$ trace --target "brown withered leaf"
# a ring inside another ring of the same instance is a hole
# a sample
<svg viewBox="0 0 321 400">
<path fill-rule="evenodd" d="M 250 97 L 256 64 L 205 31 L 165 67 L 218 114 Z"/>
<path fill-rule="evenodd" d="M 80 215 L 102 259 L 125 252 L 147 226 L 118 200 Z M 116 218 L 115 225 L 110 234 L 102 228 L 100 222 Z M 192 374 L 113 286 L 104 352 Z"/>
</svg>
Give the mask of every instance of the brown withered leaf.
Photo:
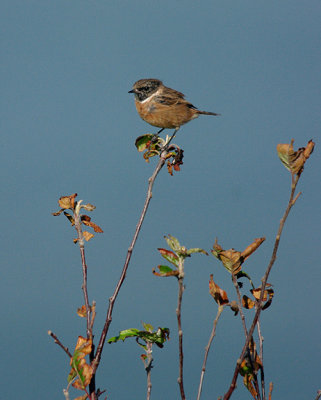
<svg viewBox="0 0 321 400">
<path fill-rule="evenodd" d="M 173 167 L 172 163 L 168 160 L 167 162 L 167 166 L 168 172 L 172 177 L 173 175 Z"/>
<path fill-rule="evenodd" d="M 82 205 L 82 209 L 83 208 L 87 211 L 92 211 L 96 209 L 97 208 L 93 205 L 89 203 L 85 205 Z"/>
<path fill-rule="evenodd" d="M 83 305 L 81 307 L 77 309 L 77 312 L 78 316 L 83 317 L 83 318 L 86 317 L 87 313 L 86 312 L 86 307 L 87 306 Z"/>
<path fill-rule="evenodd" d="M 93 228 L 95 232 L 99 233 L 103 233 L 103 230 L 96 224 L 92 222 L 90 217 L 86 215 L 82 215 L 81 218 L 82 223 L 85 225 Z"/>
<path fill-rule="evenodd" d="M 309 158 L 313 151 L 315 144 L 312 140 L 309 141 L 306 147 L 300 148 L 296 151 L 294 151 L 293 146 L 294 140 L 292 139 L 290 144 L 277 144 L 277 152 L 280 159 L 283 164 L 288 170 L 294 174 L 300 174 L 303 170 L 305 162 Z"/>
<path fill-rule="evenodd" d="M 265 241 L 265 237 L 261 237 L 263 238 L 258 238 L 254 239 L 254 240 L 241 254 L 241 255 L 244 259 L 244 262 L 256 249 Z"/>
<path fill-rule="evenodd" d="M 74 195 L 66 196 L 62 196 L 58 201 L 60 208 L 65 209 L 69 209 L 73 210 L 75 206 L 75 198 L 77 197 L 77 193 L 72 194 Z"/>
<path fill-rule="evenodd" d="M 85 240 L 88 241 L 94 237 L 95 236 L 91 233 L 87 231 L 83 231 L 83 235 Z"/>
<path fill-rule="evenodd" d="M 217 243 L 217 238 L 213 246 L 212 254 L 221 261 L 224 267 L 230 272 L 234 274 L 237 274 L 241 269 L 241 267 L 243 260 L 242 256 L 241 258 L 241 253 L 232 248 L 232 249 L 227 250 L 223 250 L 221 246 Z"/>
<path fill-rule="evenodd" d="M 68 382 L 72 381 L 76 376 L 77 378 L 72 384 L 73 387 L 83 390 L 90 382 L 92 377 L 93 371 L 92 367 L 86 363 L 85 356 L 91 353 L 92 345 L 92 340 L 79 336 L 78 339 L 73 356 L 70 361 L 71 369 L 68 378 Z"/>
<path fill-rule="evenodd" d="M 263 311 L 271 305 L 274 294 L 274 290 L 271 288 L 271 284 L 268 284 L 267 282 L 266 286 L 267 288 L 264 292 L 262 301 L 265 302 L 266 302 L 262 308 Z M 251 292 L 256 299 L 257 300 L 259 300 L 261 295 L 261 287 L 255 289 L 251 289 Z"/>
<path fill-rule="evenodd" d="M 216 238 L 213 247 L 212 254 L 222 262 L 224 267 L 231 273 L 235 274 L 235 275 L 241 271 L 241 267 L 244 261 L 262 244 L 265 239 L 264 237 L 262 238 L 257 238 L 242 252 L 237 251 L 233 248 L 227 250 L 223 250 L 221 246 L 218 243 Z"/>
<path fill-rule="evenodd" d="M 65 209 L 61 209 L 57 212 L 53 212 L 52 215 L 55 216 L 59 216 L 64 210 Z"/>
<path fill-rule="evenodd" d="M 213 279 L 213 274 L 210 275 L 209 287 L 209 291 L 211 295 L 214 299 L 219 305 L 227 304 L 229 302 L 228 298 L 227 293 L 216 284 Z"/>
<path fill-rule="evenodd" d="M 63 211 L 63 212 L 66 217 L 70 222 L 72 226 L 74 225 L 75 221 L 74 222 L 74 217 L 70 214 L 65 211 Z"/>
<path fill-rule="evenodd" d="M 240 367 L 240 374 L 244 377 L 243 381 L 245 385 L 251 394 L 254 399 L 257 400 L 258 396 L 253 384 L 254 380 L 254 376 L 256 376 L 260 368 L 262 368 L 262 362 L 256 351 L 256 346 L 252 337 L 249 346 L 249 351 L 243 361 Z"/>
<path fill-rule="evenodd" d="M 255 302 L 247 296 L 245 294 L 242 299 L 242 306 L 247 309 L 251 309 L 255 306 Z"/>
</svg>

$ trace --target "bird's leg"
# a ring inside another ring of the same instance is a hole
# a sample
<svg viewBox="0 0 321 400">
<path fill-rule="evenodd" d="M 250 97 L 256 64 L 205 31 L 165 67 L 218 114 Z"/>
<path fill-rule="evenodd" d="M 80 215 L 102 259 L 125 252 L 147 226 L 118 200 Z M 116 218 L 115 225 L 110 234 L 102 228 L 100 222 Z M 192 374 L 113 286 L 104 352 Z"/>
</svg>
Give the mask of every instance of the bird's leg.
<svg viewBox="0 0 321 400">
<path fill-rule="evenodd" d="M 176 134 L 179 129 L 180 128 L 176 128 L 173 134 L 170 138 L 166 145 L 166 148 L 170 147 L 169 146 L 169 145 L 174 138 Z"/>
<path fill-rule="evenodd" d="M 158 131 L 158 132 L 154 134 L 151 140 L 154 144 L 157 140 L 158 136 L 165 128 L 163 128 Z"/>
</svg>

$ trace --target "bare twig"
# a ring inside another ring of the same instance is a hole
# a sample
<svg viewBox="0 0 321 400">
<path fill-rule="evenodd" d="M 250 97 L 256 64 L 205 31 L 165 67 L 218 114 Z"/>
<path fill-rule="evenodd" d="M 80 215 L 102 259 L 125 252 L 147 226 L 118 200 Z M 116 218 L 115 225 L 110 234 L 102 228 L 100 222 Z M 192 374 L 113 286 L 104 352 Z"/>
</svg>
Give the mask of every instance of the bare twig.
<svg viewBox="0 0 321 400">
<path fill-rule="evenodd" d="M 315 399 L 315 400 L 319 400 L 321 396 L 321 390 L 318 390 L 317 395 Z"/>
<path fill-rule="evenodd" d="M 153 361 L 152 354 L 152 344 L 151 342 L 147 342 L 147 360 L 145 365 L 145 369 L 147 374 L 147 400 L 150 400 L 151 396 L 152 385 L 151 381 L 151 377 L 152 361 Z"/>
<path fill-rule="evenodd" d="M 262 398 L 264 400 L 266 400 L 265 389 L 265 381 L 264 372 L 263 353 L 263 343 L 264 339 L 261 332 L 261 328 L 260 319 L 258 319 L 257 324 L 258 333 L 259 339 L 259 346 L 260 348 L 259 355 L 262 365 L 260 370 L 261 376 L 261 380 Z"/>
<path fill-rule="evenodd" d="M 86 310 L 87 328 L 87 339 L 92 339 L 92 332 L 90 329 L 90 309 L 88 297 L 87 284 L 87 268 L 85 256 L 84 239 L 81 223 L 80 206 L 81 202 L 78 202 L 75 210 L 74 215 L 75 227 L 77 232 L 78 238 L 77 242 L 79 246 L 81 256 L 82 266 L 83 278 L 82 289 L 83 291 Z"/>
<path fill-rule="evenodd" d="M 244 331 L 245 335 L 246 338 L 248 334 L 246 325 L 245 318 L 243 310 L 241 296 L 239 288 L 235 274 L 232 271 L 232 280 L 237 293 L 238 301 L 238 306 L 241 318 Z"/>
<path fill-rule="evenodd" d="M 186 399 L 184 390 L 183 379 L 183 360 L 184 356 L 183 351 L 183 334 L 181 322 L 181 313 L 182 297 L 184 289 L 183 280 L 183 276 L 180 276 L 178 279 L 179 286 L 178 301 L 177 309 L 176 310 L 178 327 L 179 343 L 179 376 L 177 381 L 178 381 L 179 386 L 181 395 L 181 399 L 184 400 Z"/>
<path fill-rule="evenodd" d="M 269 387 L 269 395 L 268 399 L 271 400 L 272 400 L 273 385 L 273 382 L 270 382 Z"/>
<path fill-rule="evenodd" d="M 121 287 L 125 279 L 132 253 L 144 219 L 152 196 L 152 189 L 156 178 L 158 174 L 164 165 L 166 160 L 167 151 L 163 151 L 161 155 L 157 165 L 152 175 L 149 179 L 148 188 L 146 197 L 142 212 L 138 222 L 136 228 L 132 241 L 128 249 L 127 254 L 123 268 L 120 277 L 113 294 L 109 299 L 109 304 L 108 308 L 105 322 L 100 338 L 96 353 L 92 363 L 92 367 L 94 372 L 96 371 L 100 361 L 106 337 L 112 318 L 113 307 Z"/>
<path fill-rule="evenodd" d="M 202 368 L 199 386 L 198 391 L 197 400 L 200 400 L 201 396 L 202 389 L 203 383 L 206 367 L 208 354 L 211 346 L 211 344 L 216 334 L 216 327 L 220 316 L 222 312 L 224 307 L 223 305 L 219 305 L 216 317 L 213 323 L 213 326 L 211 334 L 207 345 L 205 348 L 205 353 Z"/>
<path fill-rule="evenodd" d="M 240 357 L 237 362 L 232 380 L 230 386 L 228 390 L 224 396 L 224 400 L 228 400 L 231 396 L 236 387 L 236 383 L 239 372 L 240 366 L 244 358 L 254 331 L 262 309 L 263 304 L 263 300 L 266 284 L 271 270 L 275 262 L 281 236 L 286 220 L 291 209 L 295 203 L 300 194 L 300 193 L 294 198 L 296 187 L 299 179 L 299 175 L 296 175 L 295 179 L 292 175 L 291 193 L 288 204 L 283 216 L 280 222 L 278 231 L 276 237 L 272 254 L 270 261 L 263 278 L 261 288 L 260 298 L 258 302 L 258 306 L 249 331 L 243 348 Z"/>
<path fill-rule="evenodd" d="M 70 353 L 68 348 L 63 345 L 58 338 L 53 332 L 49 330 L 47 334 L 53 338 L 55 343 L 59 345 L 65 352 L 69 357 L 70 358 L 72 358 L 72 354 Z"/>
</svg>

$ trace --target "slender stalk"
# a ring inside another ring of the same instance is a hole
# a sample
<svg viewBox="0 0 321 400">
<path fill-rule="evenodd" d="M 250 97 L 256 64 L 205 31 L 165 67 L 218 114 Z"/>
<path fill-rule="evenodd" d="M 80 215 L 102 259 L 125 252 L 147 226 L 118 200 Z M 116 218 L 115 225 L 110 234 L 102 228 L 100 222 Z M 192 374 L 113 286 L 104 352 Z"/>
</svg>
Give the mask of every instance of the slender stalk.
<svg viewBox="0 0 321 400">
<path fill-rule="evenodd" d="M 294 198 L 296 188 L 299 178 L 299 174 L 295 178 L 292 176 L 291 192 L 288 204 L 283 216 L 280 222 L 278 231 L 276 237 L 272 254 L 269 264 L 262 280 L 261 291 L 260 298 L 258 302 L 258 306 L 249 331 L 243 348 L 239 359 L 238 359 L 230 386 L 223 399 L 225 400 L 229 400 L 236 387 L 236 383 L 239 372 L 240 366 L 244 358 L 254 331 L 262 309 L 263 304 L 262 303 L 265 289 L 268 277 L 273 266 L 275 262 L 278 249 L 282 232 L 286 221 L 288 216 L 291 209 L 294 205 L 301 193 L 298 193 L 296 197 Z"/>
<path fill-rule="evenodd" d="M 147 342 L 147 361 L 145 367 L 145 368 L 147 375 L 147 400 L 150 400 L 151 396 L 152 387 L 151 378 L 152 360 L 153 362 L 152 353 L 152 344 L 151 342 Z"/>
<path fill-rule="evenodd" d="M 81 256 L 83 277 L 82 290 L 83 290 L 86 312 L 86 316 L 87 328 L 86 332 L 88 340 L 93 338 L 92 329 L 95 316 L 93 315 L 91 319 L 91 308 L 89 304 L 88 292 L 87 287 L 87 267 L 85 255 L 85 248 L 84 244 L 85 242 L 82 229 L 81 222 L 80 207 L 80 203 L 78 203 L 75 210 L 74 215 L 75 227 L 77 232 L 78 238 L 77 242 L 79 246 Z M 90 391 L 89 399 L 96 400 L 97 398 L 96 393 L 95 374 L 93 374 L 89 386 L 89 393 Z M 92 349 L 89 357 L 91 363 L 94 358 L 94 345 L 92 345 Z"/>
<path fill-rule="evenodd" d="M 220 316 L 223 310 L 224 306 L 220 305 L 219 305 L 216 317 L 213 323 L 213 327 L 211 333 L 207 346 L 205 347 L 205 351 L 203 363 L 201 373 L 200 381 L 198 391 L 197 400 L 200 400 L 201 396 L 202 389 L 203 383 L 206 367 L 208 355 L 212 342 L 216 334 L 216 327 Z"/>
<path fill-rule="evenodd" d="M 248 334 L 246 325 L 245 318 L 243 310 L 241 296 L 239 288 L 236 277 L 234 273 L 232 273 L 232 280 L 237 293 L 238 301 L 238 306 L 241 318 L 244 331 L 245 335 L 246 338 Z"/>
<path fill-rule="evenodd" d="M 55 343 L 60 346 L 69 357 L 70 358 L 72 358 L 72 354 L 70 353 L 68 348 L 63 345 L 58 338 L 52 331 L 48 331 L 48 335 L 52 337 L 53 338 Z"/>
<path fill-rule="evenodd" d="M 90 330 L 90 309 L 88 297 L 87 284 L 87 267 L 85 255 L 84 240 L 81 224 L 80 207 L 76 207 L 76 211 L 75 209 L 74 215 L 75 227 L 77 232 L 78 238 L 77 242 L 79 246 L 81 257 L 82 264 L 83 280 L 82 287 L 84 298 L 86 310 L 87 330 L 87 339 L 92 339 L 92 333 Z"/>
<path fill-rule="evenodd" d="M 261 328 L 260 319 L 258 319 L 257 326 L 259 339 L 259 343 L 260 349 L 259 356 L 262 364 L 261 369 L 261 381 L 262 395 L 262 399 L 265 400 L 266 400 L 265 387 L 264 365 L 263 360 L 263 343 L 264 339 L 262 335 Z"/>
<path fill-rule="evenodd" d="M 164 150 L 161 155 L 157 165 L 152 175 L 149 179 L 147 193 L 145 201 L 142 212 L 136 227 L 133 238 L 127 252 L 127 254 L 123 268 L 120 277 L 113 294 L 109 299 L 109 304 L 108 308 L 105 322 L 100 338 L 96 353 L 91 365 L 95 374 L 100 361 L 106 337 L 110 324 L 112 320 L 112 314 L 115 302 L 121 287 L 125 279 L 127 271 L 133 250 L 149 205 L 150 201 L 152 197 L 152 189 L 156 178 L 158 174 L 164 165 L 166 160 L 165 158 L 167 154 Z"/>
<path fill-rule="evenodd" d="M 178 381 L 179 386 L 181 395 L 181 399 L 184 400 L 186 399 L 184 390 L 183 379 L 183 361 L 184 357 L 183 350 L 183 333 L 181 323 L 181 313 L 182 297 L 184 289 L 183 282 L 183 276 L 179 276 L 178 281 L 179 284 L 178 303 L 176 311 L 177 317 L 178 326 L 179 344 L 179 376 L 177 381 Z"/>
</svg>

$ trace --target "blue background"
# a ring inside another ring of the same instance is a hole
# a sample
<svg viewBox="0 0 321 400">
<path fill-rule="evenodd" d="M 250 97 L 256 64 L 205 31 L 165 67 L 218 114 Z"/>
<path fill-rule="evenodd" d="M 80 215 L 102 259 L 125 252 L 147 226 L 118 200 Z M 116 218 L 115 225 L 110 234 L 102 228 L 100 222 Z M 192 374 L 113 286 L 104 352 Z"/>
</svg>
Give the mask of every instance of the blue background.
<svg viewBox="0 0 321 400">
<path fill-rule="evenodd" d="M 209 251 L 216 236 L 223 248 L 243 250 L 255 237 L 266 236 L 266 241 L 244 266 L 258 286 L 270 258 L 279 222 L 287 203 L 290 190 L 290 175 L 277 158 L 276 145 L 295 139 L 295 148 L 303 146 L 312 138 L 317 142 L 316 150 L 308 162 L 299 185 L 302 194 L 287 221 L 276 262 L 269 279 L 275 289 L 273 304 L 262 316 L 265 354 L 264 358 L 266 382 L 274 381 L 273 400 L 313 399 L 320 388 L 320 165 L 319 139 L 320 133 L 321 3 L 317 1 L 166 1 L 2 0 L 1 5 L 1 106 L 2 270 L 0 287 L 1 299 L 1 398 L 6 399 L 62 399 L 70 361 L 46 333 L 49 328 L 72 350 L 79 335 L 85 335 L 85 323 L 75 313 L 82 304 L 80 251 L 72 242 L 75 233 L 63 216 L 51 217 L 60 196 L 78 192 L 79 198 L 98 207 L 91 216 L 105 231 L 86 245 L 90 300 L 97 301 L 96 342 L 100 334 L 108 303 L 117 281 L 146 195 L 147 181 L 157 161 L 146 164 L 134 146 L 135 137 L 154 130 L 138 117 L 132 96 L 127 93 L 136 79 L 153 77 L 162 79 L 165 84 L 185 93 L 188 100 L 201 109 L 222 113 L 221 117 L 202 117 L 181 128 L 174 142 L 185 150 L 182 170 L 172 177 L 163 169 L 155 184 L 152 201 L 133 255 L 125 283 L 117 300 L 108 337 L 117 335 L 119 330 L 132 327 L 141 328 L 141 321 L 171 328 L 171 339 L 162 350 L 154 349 L 153 399 L 179 399 L 176 320 L 177 284 L 175 280 L 156 278 L 151 273 L 152 268 L 163 262 L 156 248 L 166 246 L 163 236 L 169 233 L 177 237 L 187 247 L 201 247 Z M 209 275 L 235 299 L 229 275 L 212 256 L 195 255 L 186 261 L 186 287 L 183 300 L 183 322 L 185 357 L 185 388 L 188 400 L 196 396 L 203 356 L 217 308 L 208 292 Z M 146 397 L 145 371 L 139 357 L 141 350 L 133 340 L 105 346 L 96 384 L 107 391 L 108 399 L 140 399 Z M 214 399 L 227 391 L 244 339 L 240 320 L 227 309 L 221 318 L 208 362 L 202 399 Z M 240 378 L 233 399 L 251 398 Z M 246 312 L 247 321 L 251 321 L 252 312 Z M 74 390 L 72 398 L 81 394 Z"/>
</svg>

